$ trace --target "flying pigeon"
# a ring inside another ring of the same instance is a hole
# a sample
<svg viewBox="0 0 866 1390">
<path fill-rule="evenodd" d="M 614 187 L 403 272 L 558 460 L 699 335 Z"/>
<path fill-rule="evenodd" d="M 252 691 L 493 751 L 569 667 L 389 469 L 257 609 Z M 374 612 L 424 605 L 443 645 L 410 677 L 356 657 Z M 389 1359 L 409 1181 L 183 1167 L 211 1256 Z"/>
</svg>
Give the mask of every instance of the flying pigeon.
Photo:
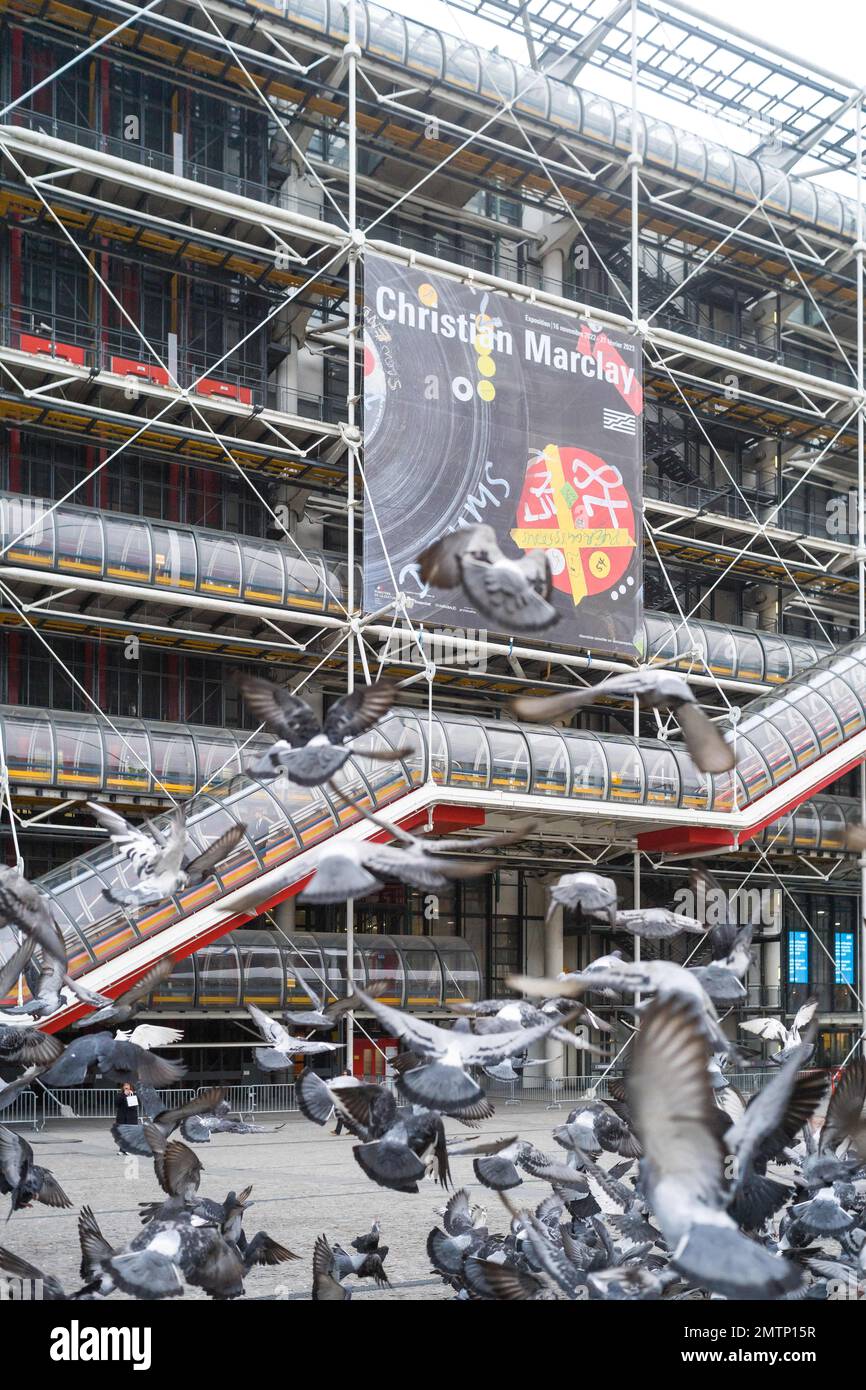
<svg viewBox="0 0 866 1390">
<path fill-rule="evenodd" d="M 471 856 L 521 842 L 534 827 L 533 822 L 519 822 L 512 830 L 472 839 L 417 837 L 373 814 L 353 802 L 365 817 L 387 832 L 397 841 L 396 845 L 364 841 L 324 848 L 320 853 L 315 876 L 299 895 L 299 902 L 314 904 L 338 903 L 379 891 L 386 880 L 394 879 L 423 891 L 433 892 L 447 889 L 453 881 L 480 876 L 495 868 L 495 861 Z"/>
<path fill-rule="evenodd" d="M 515 558 L 508 557 L 501 549 L 493 528 L 487 525 L 474 525 L 443 535 L 424 550 L 418 558 L 420 577 L 423 583 L 437 589 L 451 590 L 460 587 L 480 613 L 494 624 L 498 631 L 534 633 L 550 627 L 559 620 L 559 613 L 550 601 L 553 589 L 553 575 L 547 553 L 539 548 Z"/>
<path fill-rule="evenodd" d="M 111 902 L 131 907 L 138 907 L 161 902 L 195 882 L 204 878 L 235 848 L 246 832 L 246 826 L 240 823 L 229 828 L 203 852 L 188 856 L 189 836 L 184 808 L 178 807 L 161 827 L 153 820 L 147 823 L 148 829 L 135 827 L 106 805 L 88 802 L 88 807 L 101 826 L 109 831 L 111 841 L 122 850 L 136 877 L 131 887 L 105 890 Z"/>
<path fill-rule="evenodd" d="M 791 1053 L 799 1049 L 802 1033 L 813 1019 L 819 1002 L 816 997 L 810 997 L 798 1010 L 789 1029 L 781 1018 L 772 1016 L 749 1019 L 739 1024 L 740 1029 L 753 1034 L 764 1040 L 779 1042 L 779 1048 L 768 1056 L 768 1061 L 776 1066 L 786 1062 Z M 805 1065 L 805 1061 L 801 1061 L 801 1065 Z"/>
<path fill-rule="evenodd" d="M 317 786 L 328 782 L 354 754 L 386 763 L 410 754 L 411 748 L 383 749 L 355 748 L 354 741 L 373 729 L 393 705 L 395 686 L 389 679 L 359 687 L 333 704 L 322 722 L 305 701 L 282 687 L 259 677 L 236 675 L 234 679 L 250 711 L 276 737 L 276 742 L 268 747 L 259 761 L 247 770 L 254 778 L 271 779 L 284 770 L 290 780 L 304 786 Z"/>
<path fill-rule="evenodd" d="M 0 1125 L 0 1194 L 9 1194 L 11 1198 L 11 1213 L 26 1208 L 35 1201 L 54 1208 L 69 1208 L 73 1205 L 51 1172 L 35 1163 L 32 1147 L 21 1136 Z"/>
<path fill-rule="evenodd" d="M 394 1009 L 356 989 L 359 1001 L 384 1024 L 391 1035 L 402 1038 L 421 1059 L 421 1064 L 400 1073 L 400 1087 L 412 1102 L 445 1113 L 457 1113 L 468 1104 L 483 1099 L 484 1092 L 468 1073 L 467 1067 L 495 1063 L 516 1052 L 521 1052 L 559 1026 L 575 1021 L 579 1010 L 561 1019 L 555 1017 L 541 1025 L 479 1036 L 442 1028 L 418 1016 Z"/>
<path fill-rule="evenodd" d="M 725 741 L 717 726 L 702 712 L 685 678 L 677 673 L 657 668 L 643 668 L 611 676 L 598 684 L 543 697 L 517 697 L 511 703 L 511 709 L 518 719 L 534 722 L 547 722 L 571 713 L 606 696 L 636 697 L 642 709 L 665 708 L 675 713 L 691 757 L 700 770 L 707 773 L 719 773 L 731 770 L 736 762 L 733 746 Z"/>
<path fill-rule="evenodd" d="M 707 1044 L 700 1011 L 691 999 L 672 998 L 651 1003 L 637 1035 L 627 1085 L 628 1101 L 643 1150 L 642 1180 L 651 1208 L 672 1253 L 673 1266 L 702 1286 L 733 1299 L 767 1299 L 797 1289 L 803 1278 L 796 1267 L 745 1236 L 726 1212 L 727 1196 L 724 1180 L 724 1150 L 718 1134 L 718 1114 L 707 1070 Z"/>
<path fill-rule="evenodd" d="M 342 1045 L 328 1042 L 297 1038 L 291 1036 L 278 1020 L 266 1014 L 254 1004 L 247 1004 L 246 1009 L 264 1039 L 271 1045 L 267 1048 L 257 1048 L 255 1054 L 258 1064 L 266 1070 L 281 1070 L 290 1066 L 292 1057 L 299 1055 L 316 1055 L 336 1051 Z"/>
<path fill-rule="evenodd" d="M 129 989 L 95 1013 L 85 1016 L 71 1026 L 76 1029 L 111 1021 L 118 1023 L 128 1023 L 139 1010 L 142 1000 L 146 999 L 158 985 L 168 979 L 174 967 L 174 961 L 169 957 L 164 957 L 153 966 Z"/>
</svg>

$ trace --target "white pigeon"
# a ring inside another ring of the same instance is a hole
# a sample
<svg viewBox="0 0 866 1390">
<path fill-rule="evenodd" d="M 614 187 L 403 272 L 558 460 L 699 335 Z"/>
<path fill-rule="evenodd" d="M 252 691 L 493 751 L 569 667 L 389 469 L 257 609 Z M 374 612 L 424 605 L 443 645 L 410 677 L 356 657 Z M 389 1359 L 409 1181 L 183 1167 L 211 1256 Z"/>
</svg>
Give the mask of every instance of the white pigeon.
<svg viewBox="0 0 866 1390">
<path fill-rule="evenodd" d="M 148 822 L 146 828 L 135 827 L 108 806 L 100 803 L 88 802 L 88 808 L 129 862 L 137 880 L 128 888 L 117 887 L 105 893 L 111 901 L 125 906 L 136 907 L 162 902 L 197 879 L 205 877 L 243 838 L 247 827 L 242 824 L 233 825 L 204 851 L 189 857 L 190 840 L 183 808 L 176 809 L 165 826 L 161 827 L 154 821 Z"/>
<path fill-rule="evenodd" d="M 246 1009 L 262 1036 L 270 1044 L 269 1048 L 256 1048 L 255 1055 L 260 1066 L 267 1070 L 281 1070 L 290 1066 L 292 1057 L 298 1055 L 316 1055 L 335 1051 L 343 1045 L 293 1037 L 276 1019 L 266 1014 L 254 1004 L 247 1004 Z"/>
<path fill-rule="evenodd" d="M 114 1035 L 116 1041 L 128 1041 L 146 1050 L 150 1050 L 154 1048 L 170 1046 L 181 1041 L 184 1036 L 183 1030 L 145 1023 L 137 1025 L 134 1029 L 128 1031 L 122 1030 L 117 1030 Z"/>
<path fill-rule="evenodd" d="M 740 1029 L 753 1034 L 766 1041 L 777 1041 L 780 1047 L 767 1059 L 774 1064 L 781 1064 L 800 1043 L 802 1032 L 813 1019 L 819 1003 L 817 997 L 810 997 L 798 1010 L 789 1029 L 781 1018 L 772 1016 L 750 1019 L 739 1024 Z"/>
</svg>

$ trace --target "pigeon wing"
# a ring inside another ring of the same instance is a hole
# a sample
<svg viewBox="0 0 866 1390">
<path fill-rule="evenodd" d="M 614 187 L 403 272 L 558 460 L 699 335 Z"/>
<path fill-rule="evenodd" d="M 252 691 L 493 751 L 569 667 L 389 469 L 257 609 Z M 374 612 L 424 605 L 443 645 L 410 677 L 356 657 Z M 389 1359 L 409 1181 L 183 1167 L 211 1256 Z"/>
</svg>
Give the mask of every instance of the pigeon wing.
<svg viewBox="0 0 866 1390">
<path fill-rule="evenodd" d="M 235 681 L 247 706 L 253 715 L 277 737 L 286 740 L 295 748 L 303 747 L 321 732 L 321 726 L 314 712 L 306 702 L 282 687 L 260 677 L 243 675 L 235 677 Z"/>
<path fill-rule="evenodd" d="M 376 725 L 383 716 L 387 714 L 394 702 L 395 686 L 393 681 L 386 679 L 357 687 L 352 693 L 341 698 L 332 705 L 324 719 L 323 730 L 331 743 L 340 744 L 364 734 Z"/>
<path fill-rule="evenodd" d="M 636 1131 L 642 1145 L 651 1184 L 656 1187 L 661 1180 L 680 1189 L 683 1203 L 692 1207 L 715 1208 L 721 1207 L 723 1150 L 717 1133 L 717 1115 L 707 1070 L 707 1047 L 700 1010 L 689 1000 L 675 997 L 650 1004 L 635 1040 L 633 1060 L 627 1083 L 628 1100 Z"/>
<path fill-rule="evenodd" d="M 246 824 L 238 824 L 229 828 L 204 851 L 187 862 L 186 868 L 190 879 L 201 878 L 209 873 L 236 847 L 246 834 L 247 828 Z"/>
</svg>

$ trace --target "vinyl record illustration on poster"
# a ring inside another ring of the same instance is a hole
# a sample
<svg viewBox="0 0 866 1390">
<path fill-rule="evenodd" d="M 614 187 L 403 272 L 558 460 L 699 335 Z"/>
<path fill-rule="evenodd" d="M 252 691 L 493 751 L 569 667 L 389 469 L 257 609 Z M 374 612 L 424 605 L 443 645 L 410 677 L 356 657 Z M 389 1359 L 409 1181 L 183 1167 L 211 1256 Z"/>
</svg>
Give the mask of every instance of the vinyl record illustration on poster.
<svg viewBox="0 0 866 1390">
<path fill-rule="evenodd" d="M 506 554 L 546 548 L 554 574 L 554 599 L 561 620 L 547 635 L 559 645 L 641 655 L 641 419 L 643 399 L 639 340 L 546 307 L 519 301 L 371 254 L 365 258 L 364 357 L 364 463 L 367 491 L 365 508 L 364 603 L 368 612 L 380 609 L 402 591 L 410 601 L 413 620 L 480 629 L 486 625 L 460 590 L 448 595 L 427 590 L 418 577 L 416 556 L 443 532 L 478 523 L 492 525 Z"/>
</svg>

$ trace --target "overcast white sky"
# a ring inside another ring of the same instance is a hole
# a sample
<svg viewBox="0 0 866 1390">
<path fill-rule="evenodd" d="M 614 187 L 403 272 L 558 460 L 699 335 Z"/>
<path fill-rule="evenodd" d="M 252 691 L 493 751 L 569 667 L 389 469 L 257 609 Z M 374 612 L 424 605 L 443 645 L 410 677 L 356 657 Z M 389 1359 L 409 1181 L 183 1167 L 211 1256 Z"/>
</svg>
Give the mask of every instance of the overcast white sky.
<svg viewBox="0 0 866 1390">
<path fill-rule="evenodd" d="M 861 0 L 727 0 L 717 6 L 689 0 L 695 6 L 759 40 L 775 44 L 807 63 L 812 62 L 850 83 L 866 88 L 866 4 Z M 417 20 L 465 37 L 525 63 L 527 56 L 524 40 L 494 25 L 481 22 L 443 0 L 383 0 L 393 8 Z M 712 139 L 716 139 L 741 153 L 755 147 L 761 132 L 740 129 L 728 122 L 722 122 L 682 103 L 667 100 L 645 90 L 641 93 L 641 109 Z M 579 76 L 579 85 L 623 101 L 630 100 L 627 86 L 595 65 L 587 65 Z M 821 183 L 853 195 L 854 181 L 848 174 L 823 174 Z M 804 171 L 814 163 L 807 159 L 798 172 Z M 604 9 L 613 8 L 614 0 Z"/>
</svg>

